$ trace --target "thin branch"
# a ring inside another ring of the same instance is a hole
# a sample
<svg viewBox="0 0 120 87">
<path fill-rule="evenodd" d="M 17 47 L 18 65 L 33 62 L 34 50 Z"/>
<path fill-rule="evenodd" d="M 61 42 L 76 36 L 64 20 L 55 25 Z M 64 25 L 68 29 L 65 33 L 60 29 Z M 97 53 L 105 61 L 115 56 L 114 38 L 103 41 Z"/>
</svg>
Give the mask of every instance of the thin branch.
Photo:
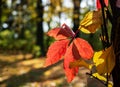
<svg viewBox="0 0 120 87">
<path fill-rule="evenodd" d="M 103 24 L 105 33 L 107 44 L 107 46 L 108 48 L 110 43 L 109 42 L 108 30 L 107 29 L 105 16 L 105 11 L 104 10 L 105 4 L 103 0 L 100 0 L 101 5 L 102 9 Z"/>
<path fill-rule="evenodd" d="M 106 7 L 104 1 L 105 0 L 100 0 L 100 2 L 102 9 L 102 11 L 103 23 L 105 33 L 104 31 L 106 39 L 107 42 L 106 45 L 108 48 L 110 44 L 109 39 L 108 32 L 106 24 L 105 14 L 104 7 Z M 107 87 L 108 87 L 108 81 L 109 79 L 108 72 L 106 77 L 107 79 L 107 83 L 106 81 Z M 109 67 L 107 66 L 106 66 L 107 68 Z M 107 60 L 106 62 L 108 62 Z"/>
<path fill-rule="evenodd" d="M 91 76 L 95 79 L 101 83 L 106 86 L 106 83 L 105 83 L 101 80 L 94 76 L 90 73 L 85 73 L 90 76 Z"/>
</svg>

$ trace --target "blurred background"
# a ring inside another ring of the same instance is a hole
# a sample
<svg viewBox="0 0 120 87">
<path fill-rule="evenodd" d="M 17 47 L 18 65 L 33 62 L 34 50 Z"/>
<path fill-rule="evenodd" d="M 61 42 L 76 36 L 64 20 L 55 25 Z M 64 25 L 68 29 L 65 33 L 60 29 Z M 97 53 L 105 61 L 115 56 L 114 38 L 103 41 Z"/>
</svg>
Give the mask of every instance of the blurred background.
<svg viewBox="0 0 120 87">
<path fill-rule="evenodd" d="M 77 78 L 70 84 L 67 83 L 64 75 L 64 71 L 62 69 L 62 64 L 58 62 L 57 66 L 55 65 L 45 68 L 44 67 L 45 55 L 50 44 L 50 43 L 54 41 L 54 40 L 46 35 L 46 32 L 55 27 L 61 26 L 65 22 L 69 27 L 75 31 L 77 30 L 80 24 L 80 22 L 87 12 L 95 9 L 95 0 L 0 0 L 0 73 L 1 71 L 0 78 L 0 87 L 86 87 L 86 78 L 85 71 L 89 71 L 82 68 L 79 77 L 75 77 Z M 94 49 L 98 50 L 101 44 L 99 42 L 97 46 L 94 45 L 93 39 L 89 40 L 89 35 L 85 36 L 82 32 L 80 36 L 86 39 L 95 46 Z M 99 31 L 94 35 L 90 36 L 95 38 L 97 36 L 99 36 Z M 98 41 L 97 38 L 96 41 Z"/>
<path fill-rule="evenodd" d="M 75 30 L 78 29 L 80 21 L 83 18 L 84 14 L 90 10 L 91 10 L 95 9 L 95 0 L 1 0 L 0 3 L 0 52 L 3 53 L 31 53 L 35 56 L 44 56 L 51 41 L 52 40 L 48 37 L 47 37 L 45 33 L 49 30 L 53 28 L 61 25 L 64 23 L 65 23 L 70 27 Z"/>
</svg>

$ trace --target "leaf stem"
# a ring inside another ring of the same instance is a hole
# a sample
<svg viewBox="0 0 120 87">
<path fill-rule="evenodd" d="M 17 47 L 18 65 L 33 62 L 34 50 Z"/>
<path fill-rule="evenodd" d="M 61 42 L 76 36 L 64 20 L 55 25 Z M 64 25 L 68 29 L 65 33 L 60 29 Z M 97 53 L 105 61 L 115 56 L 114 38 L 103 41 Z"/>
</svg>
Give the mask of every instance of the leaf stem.
<svg viewBox="0 0 120 87">
<path fill-rule="evenodd" d="M 70 41 L 69 44 L 70 46 L 70 44 L 77 35 L 79 31 L 79 29 L 77 29 L 74 35 Z"/>
</svg>

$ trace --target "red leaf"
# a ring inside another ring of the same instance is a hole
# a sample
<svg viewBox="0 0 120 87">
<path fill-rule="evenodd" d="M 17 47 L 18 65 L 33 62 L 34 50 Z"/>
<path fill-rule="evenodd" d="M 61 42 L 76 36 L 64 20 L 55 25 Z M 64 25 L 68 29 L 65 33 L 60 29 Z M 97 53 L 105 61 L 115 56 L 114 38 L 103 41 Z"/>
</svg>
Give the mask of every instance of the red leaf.
<svg viewBox="0 0 120 87">
<path fill-rule="evenodd" d="M 66 31 L 70 37 L 71 36 L 74 37 L 75 33 L 64 23 L 62 26 L 63 29 L 66 30 Z"/>
<path fill-rule="evenodd" d="M 75 40 L 73 41 L 75 45 L 76 46 L 79 53 L 82 58 L 87 59 L 91 59 L 93 55 L 93 53 L 94 53 L 92 48 L 90 44 L 88 42 L 81 38 L 75 38 L 77 39 L 73 39 Z"/>
<path fill-rule="evenodd" d="M 50 37 L 51 36 L 57 40 L 60 40 L 65 39 L 69 37 L 73 37 L 74 35 L 74 34 L 70 28 L 65 24 L 63 24 L 62 27 L 58 28 L 55 28 L 51 30 L 47 33 Z"/>
<path fill-rule="evenodd" d="M 45 66 L 48 66 L 53 64 L 59 61 L 65 53 L 69 42 L 69 40 L 59 40 L 61 41 L 57 41 L 50 45 L 50 46 L 47 53 L 47 58 L 45 62 Z"/>
<path fill-rule="evenodd" d="M 68 37 L 64 35 L 64 31 L 63 29 L 59 28 L 56 28 L 52 29 L 46 34 L 52 37 L 57 40 L 67 39 L 66 38 Z M 61 34 L 57 34 L 60 32 L 61 32 Z M 62 33 L 63 32 L 63 35 Z M 62 30 L 63 30 L 63 31 L 62 31 Z"/>
<path fill-rule="evenodd" d="M 97 0 L 96 5 L 97 3 L 97 9 L 101 9 L 101 7 L 100 0 Z M 108 0 L 104 0 L 105 5 L 108 6 Z"/>
<path fill-rule="evenodd" d="M 64 62 L 64 66 L 65 74 L 67 78 L 67 81 L 70 82 L 72 81 L 75 76 L 78 72 L 78 67 L 73 68 L 69 68 L 70 62 L 73 62 L 80 58 L 80 56 L 77 50 L 74 46 L 72 42 L 71 44 L 67 49 L 66 54 L 65 52 Z M 75 53 L 76 51 L 76 55 Z"/>
</svg>

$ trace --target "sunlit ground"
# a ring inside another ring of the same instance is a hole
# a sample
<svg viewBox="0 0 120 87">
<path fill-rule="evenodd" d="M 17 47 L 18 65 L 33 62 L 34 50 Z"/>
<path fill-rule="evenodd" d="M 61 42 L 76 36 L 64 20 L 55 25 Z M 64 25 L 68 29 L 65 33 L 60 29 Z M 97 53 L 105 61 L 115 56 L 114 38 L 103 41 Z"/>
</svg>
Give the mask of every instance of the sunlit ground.
<svg viewBox="0 0 120 87">
<path fill-rule="evenodd" d="M 0 75 L 0 87 L 103 87 L 105 86 L 97 85 L 100 83 L 95 80 L 93 80 L 89 79 L 88 81 L 90 86 L 86 86 L 87 84 L 87 77 L 88 77 L 85 73 L 90 71 L 84 68 L 80 68 L 79 73 L 71 83 L 67 83 L 66 76 L 65 78 L 63 67 L 61 62 L 58 63 L 52 66 L 48 67 L 44 67 L 45 58 L 44 57 L 38 58 L 32 58 L 34 57 L 30 54 L 20 54 L 12 55 L 4 54 L 0 54 L 0 70 L 1 74 Z"/>
</svg>

